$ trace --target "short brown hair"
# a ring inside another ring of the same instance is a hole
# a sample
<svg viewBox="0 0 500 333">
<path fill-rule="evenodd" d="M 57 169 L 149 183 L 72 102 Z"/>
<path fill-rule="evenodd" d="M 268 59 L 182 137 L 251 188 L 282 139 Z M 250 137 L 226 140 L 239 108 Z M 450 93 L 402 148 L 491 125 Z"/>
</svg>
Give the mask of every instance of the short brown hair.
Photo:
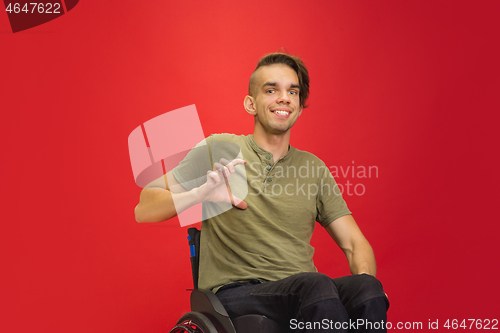
<svg viewBox="0 0 500 333">
<path fill-rule="evenodd" d="M 304 64 L 300 58 L 295 56 L 289 55 L 285 53 L 277 52 L 279 53 L 274 53 L 268 54 L 261 58 L 258 63 L 256 68 L 252 74 L 250 78 L 249 85 L 249 95 L 252 95 L 252 90 L 254 83 L 254 74 L 260 67 L 273 65 L 276 64 L 283 64 L 288 66 L 294 70 L 297 74 L 299 82 L 299 95 L 300 105 L 304 108 L 308 107 L 305 104 L 309 94 L 309 75 L 307 69 Z"/>
</svg>

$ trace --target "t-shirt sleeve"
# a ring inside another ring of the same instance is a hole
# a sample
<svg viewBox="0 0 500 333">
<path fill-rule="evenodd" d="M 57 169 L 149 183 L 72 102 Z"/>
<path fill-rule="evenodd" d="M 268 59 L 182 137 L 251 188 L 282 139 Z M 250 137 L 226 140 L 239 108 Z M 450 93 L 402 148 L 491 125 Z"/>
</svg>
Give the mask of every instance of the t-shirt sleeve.
<svg viewBox="0 0 500 333">
<path fill-rule="evenodd" d="M 323 162 L 320 162 L 325 166 L 321 168 L 321 174 L 318 178 L 318 189 L 319 187 L 318 195 L 316 199 L 317 215 L 316 220 L 324 227 L 325 227 L 338 218 L 343 216 L 352 214 L 342 196 L 342 194 L 329 170 Z"/>
<path fill-rule="evenodd" d="M 224 134 L 213 134 L 199 143 L 187 153 L 186 157 L 172 171 L 175 178 L 187 191 L 205 184 L 207 180 L 207 172 L 213 169 L 214 163 L 221 163 L 221 159 L 230 161 L 236 158 L 241 158 L 241 150 L 238 144 L 230 141 L 235 139 L 234 135 Z M 237 177 L 233 175 L 232 178 Z"/>
<path fill-rule="evenodd" d="M 205 139 L 199 143 L 187 153 L 186 157 L 180 162 L 178 166 L 173 169 L 172 172 L 176 180 L 188 191 L 200 186 L 206 182 L 207 178 L 207 172 L 212 169 L 212 162 L 211 162 L 209 146 L 207 145 L 207 141 L 211 137 Z"/>
</svg>

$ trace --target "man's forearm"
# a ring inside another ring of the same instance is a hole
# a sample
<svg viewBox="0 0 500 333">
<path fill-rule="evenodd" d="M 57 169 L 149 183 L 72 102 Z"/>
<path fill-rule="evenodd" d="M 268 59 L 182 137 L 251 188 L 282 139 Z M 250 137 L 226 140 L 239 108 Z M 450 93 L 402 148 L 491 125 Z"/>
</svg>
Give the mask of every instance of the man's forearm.
<svg viewBox="0 0 500 333">
<path fill-rule="evenodd" d="M 364 240 L 354 244 L 352 251 L 347 252 L 346 256 L 349 263 L 350 270 L 352 274 L 360 274 L 364 273 L 376 276 L 376 264 L 374 254 L 372 249 L 368 241 Z"/>
<path fill-rule="evenodd" d="M 175 216 L 186 209 L 201 202 L 198 192 L 198 187 L 190 191 L 179 193 L 172 193 L 171 191 L 163 189 L 143 189 L 141 192 L 139 204 L 135 207 L 135 217 L 137 222 L 159 222 L 167 220 Z"/>
</svg>

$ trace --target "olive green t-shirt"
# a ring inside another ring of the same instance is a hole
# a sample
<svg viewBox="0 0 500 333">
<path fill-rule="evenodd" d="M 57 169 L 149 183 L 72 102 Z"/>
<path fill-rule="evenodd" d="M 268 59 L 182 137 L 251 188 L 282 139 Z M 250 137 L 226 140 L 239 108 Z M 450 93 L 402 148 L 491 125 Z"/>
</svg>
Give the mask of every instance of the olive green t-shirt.
<svg viewBox="0 0 500 333">
<path fill-rule="evenodd" d="M 276 161 L 271 154 L 260 147 L 251 135 L 215 134 L 206 139 L 205 150 L 191 151 L 186 157 L 173 171 L 176 180 L 189 190 L 206 182 L 207 170 L 212 170 L 212 163 L 219 162 L 221 157 L 228 159 L 243 158 L 248 164 L 238 166 L 239 171 L 232 175 L 230 181 L 232 193 L 244 200 L 249 205 L 245 211 L 232 206 L 225 206 L 214 203 L 204 203 L 200 251 L 199 288 L 216 290 L 227 283 L 257 279 L 264 281 L 274 281 L 302 272 L 317 272 L 313 259 L 314 248 L 310 244 L 316 220 L 324 227 L 341 216 L 351 214 L 329 170 L 323 162 L 313 154 L 290 147 L 287 154 Z"/>
</svg>

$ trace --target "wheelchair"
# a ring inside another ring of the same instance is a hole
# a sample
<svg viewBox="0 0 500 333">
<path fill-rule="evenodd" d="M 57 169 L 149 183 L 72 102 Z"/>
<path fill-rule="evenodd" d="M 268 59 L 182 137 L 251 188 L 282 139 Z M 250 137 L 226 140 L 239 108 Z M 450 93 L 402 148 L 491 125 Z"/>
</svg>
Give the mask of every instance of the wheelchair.
<svg viewBox="0 0 500 333">
<path fill-rule="evenodd" d="M 238 317 L 231 320 L 228 315 L 222 304 L 213 292 L 209 290 L 198 289 L 199 255 L 200 257 L 200 239 L 201 231 L 195 228 L 188 228 L 188 238 L 191 255 L 191 261 L 194 289 L 191 289 L 190 301 L 191 307 L 191 312 L 185 314 L 179 319 L 177 323 L 168 333 L 285 333 L 284 329 L 274 321 L 262 315 L 256 314 L 251 314 Z"/>
</svg>

